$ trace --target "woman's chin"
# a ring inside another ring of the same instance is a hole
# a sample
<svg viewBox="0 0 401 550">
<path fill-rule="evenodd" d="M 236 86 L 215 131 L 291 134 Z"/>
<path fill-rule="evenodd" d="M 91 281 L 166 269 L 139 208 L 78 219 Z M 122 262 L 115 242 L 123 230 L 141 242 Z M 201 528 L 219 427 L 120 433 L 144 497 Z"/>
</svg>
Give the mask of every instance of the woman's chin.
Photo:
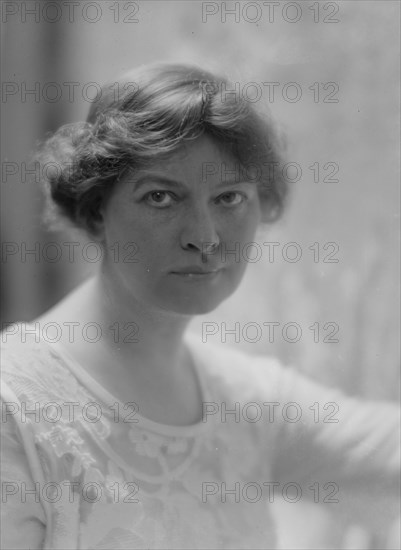
<svg viewBox="0 0 401 550">
<path fill-rule="evenodd" d="M 229 298 L 237 289 L 242 279 L 243 271 L 236 270 L 235 274 L 227 271 L 224 273 L 220 272 L 209 280 L 202 280 L 200 276 L 192 278 L 177 278 L 173 280 L 174 284 L 164 286 L 162 292 L 159 296 L 161 298 L 160 303 L 165 310 L 169 310 L 184 315 L 203 315 L 211 312 L 217 308 L 221 303 Z"/>
<path fill-rule="evenodd" d="M 209 298 L 192 296 L 191 298 L 186 297 L 172 301 L 170 300 L 168 304 L 164 304 L 162 308 L 169 311 L 179 314 L 192 316 L 199 315 L 203 315 L 214 311 L 222 302 L 228 298 L 228 295 L 217 299 L 211 296 Z"/>
</svg>

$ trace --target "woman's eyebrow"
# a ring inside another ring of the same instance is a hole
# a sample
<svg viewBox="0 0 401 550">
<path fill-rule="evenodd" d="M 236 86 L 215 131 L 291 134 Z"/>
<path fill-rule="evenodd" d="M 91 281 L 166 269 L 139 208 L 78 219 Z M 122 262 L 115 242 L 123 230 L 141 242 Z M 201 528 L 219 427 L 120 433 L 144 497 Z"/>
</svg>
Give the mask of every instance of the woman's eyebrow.
<svg viewBox="0 0 401 550">
<path fill-rule="evenodd" d="M 183 188 L 187 186 L 183 183 L 169 177 L 157 174 L 147 174 L 135 180 L 135 191 L 139 189 L 143 186 L 149 183 L 160 183 L 174 187 L 179 187 Z M 239 181 L 234 179 L 235 180 L 226 180 L 218 182 L 218 187 L 226 187 L 234 185 L 245 184 L 254 184 L 254 181 L 244 180 Z"/>
<path fill-rule="evenodd" d="M 135 182 L 135 190 L 137 190 L 147 183 L 161 183 L 172 186 L 177 187 L 183 187 L 183 184 L 165 176 L 154 174 L 155 175 L 147 174 L 138 178 Z"/>
</svg>

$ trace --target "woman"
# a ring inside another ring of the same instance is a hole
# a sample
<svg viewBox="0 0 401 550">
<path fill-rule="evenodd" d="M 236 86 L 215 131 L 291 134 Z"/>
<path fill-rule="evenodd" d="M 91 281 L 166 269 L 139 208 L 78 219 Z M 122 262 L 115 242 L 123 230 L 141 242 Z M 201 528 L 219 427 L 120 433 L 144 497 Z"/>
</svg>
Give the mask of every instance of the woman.
<svg viewBox="0 0 401 550">
<path fill-rule="evenodd" d="M 388 403 L 362 403 L 327 389 L 264 357 L 252 358 L 224 347 L 206 345 L 184 332 L 193 315 L 210 312 L 235 291 L 247 267 L 242 257 L 227 252 L 252 241 L 258 226 L 279 216 L 286 198 L 286 187 L 271 168 L 280 162 L 280 147 L 270 120 L 239 96 L 227 93 L 232 87 L 225 79 L 193 66 L 160 64 L 141 68 L 104 87 L 99 101 L 93 104 L 86 122 L 64 126 L 43 145 L 42 160 L 58 168 L 47 171 L 46 187 L 52 219 L 66 220 L 99 245 L 103 257 L 97 274 L 30 325 L 11 326 L 3 336 L 5 350 L 3 358 L 3 472 L 4 547 L 15 548 L 275 548 L 277 543 L 269 505 L 279 498 L 293 503 L 308 498 L 342 509 L 340 497 L 346 485 L 375 481 L 383 494 L 396 493 L 398 408 Z M 43 338 L 43 326 L 63 328 L 55 344 Z"/>
</svg>

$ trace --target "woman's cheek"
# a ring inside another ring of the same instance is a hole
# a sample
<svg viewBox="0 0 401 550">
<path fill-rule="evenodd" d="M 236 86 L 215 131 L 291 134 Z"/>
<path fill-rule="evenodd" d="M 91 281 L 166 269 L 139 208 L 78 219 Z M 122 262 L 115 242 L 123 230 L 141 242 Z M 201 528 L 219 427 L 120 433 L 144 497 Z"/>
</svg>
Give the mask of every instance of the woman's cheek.
<svg viewBox="0 0 401 550">
<path fill-rule="evenodd" d="M 244 211 L 240 213 L 237 212 L 235 216 L 230 218 L 225 225 L 225 234 L 228 240 L 239 242 L 244 242 L 250 239 L 252 240 L 254 236 L 260 220 L 260 211 L 254 207 L 252 208 L 244 208 Z"/>
</svg>

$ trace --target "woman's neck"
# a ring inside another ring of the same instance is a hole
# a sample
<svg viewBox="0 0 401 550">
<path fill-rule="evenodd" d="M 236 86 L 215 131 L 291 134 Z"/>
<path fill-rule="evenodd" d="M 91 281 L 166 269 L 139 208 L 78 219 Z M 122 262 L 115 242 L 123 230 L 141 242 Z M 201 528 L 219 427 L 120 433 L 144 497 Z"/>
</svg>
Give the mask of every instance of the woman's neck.
<svg viewBox="0 0 401 550">
<path fill-rule="evenodd" d="M 108 279 L 104 276 L 99 275 L 92 283 L 92 301 L 96 306 L 95 314 L 104 331 L 107 342 L 111 349 L 120 353 L 122 358 L 134 356 L 149 366 L 159 363 L 161 358 L 165 364 L 177 365 L 183 351 L 183 335 L 191 318 L 158 309 L 153 309 L 130 297 L 128 300 L 123 290 L 120 294 L 118 286 L 109 283 Z"/>
<path fill-rule="evenodd" d="M 68 331 L 62 331 L 61 347 L 86 371 L 112 394 L 123 402 L 136 402 L 141 415 L 157 422 L 175 425 L 185 425 L 199 422 L 202 415 L 202 394 L 192 362 L 192 358 L 183 341 L 183 334 L 190 319 L 166 313 L 146 310 L 140 303 L 134 308 L 119 296 L 114 294 L 101 278 L 92 278 L 84 283 L 44 315 L 36 319 L 42 326 L 46 323 L 58 323 L 62 328 L 75 323 L 74 339 L 69 338 Z M 102 335 L 97 341 L 96 332 Z"/>
<path fill-rule="evenodd" d="M 36 320 L 42 323 L 57 322 L 63 328 L 66 322 L 75 323 L 73 340 L 69 331 L 63 330 L 62 343 L 74 353 L 90 353 L 92 357 L 107 357 L 127 369 L 133 364 L 140 365 L 151 376 L 159 375 L 166 376 L 168 371 L 170 375 L 178 374 L 180 367 L 185 361 L 186 353 L 183 341 L 183 335 L 191 317 L 148 308 L 138 301 L 130 300 L 113 285 L 109 284 L 106 277 L 100 274 L 86 281 L 44 315 Z"/>
</svg>

